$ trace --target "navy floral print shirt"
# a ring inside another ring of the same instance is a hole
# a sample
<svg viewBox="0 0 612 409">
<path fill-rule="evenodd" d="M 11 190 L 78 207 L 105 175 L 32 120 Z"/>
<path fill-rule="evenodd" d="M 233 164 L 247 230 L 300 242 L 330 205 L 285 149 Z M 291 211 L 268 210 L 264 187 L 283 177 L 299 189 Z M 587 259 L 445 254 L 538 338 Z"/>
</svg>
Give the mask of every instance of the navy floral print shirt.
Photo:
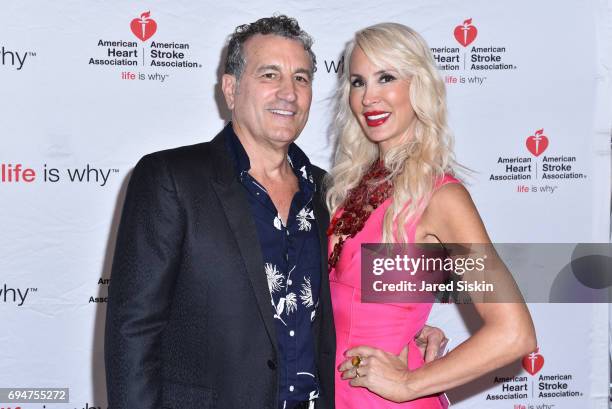
<svg viewBox="0 0 612 409">
<path fill-rule="evenodd" d="M 231 131 L 227 138 L 226 143 L 231 156 L 235 160 L 236 172 L 247 193 L 247 197 L 258 234 L 270 296 L 271 307 L 269 312 L 274 316 L 279 352 L 279 405 L 281 409 L 290 408 L 299 402 L 313 400 L 320 394 L 316 372 L 314 341 L 312 325 L 317 312 L 321 275 L 321 253 L 317 227 L 312 206 L 313 196 L 316 190 L 311 171 L 311 165 L 305 154 L 294 144 L 290 145 L 287 159 L 298 179 L 299 191 L 293 196 L 286 226 L 282 221 L 266 189 L 249 174 L 250 164 L 249 158 L 235 133 Z"/>
</svg>

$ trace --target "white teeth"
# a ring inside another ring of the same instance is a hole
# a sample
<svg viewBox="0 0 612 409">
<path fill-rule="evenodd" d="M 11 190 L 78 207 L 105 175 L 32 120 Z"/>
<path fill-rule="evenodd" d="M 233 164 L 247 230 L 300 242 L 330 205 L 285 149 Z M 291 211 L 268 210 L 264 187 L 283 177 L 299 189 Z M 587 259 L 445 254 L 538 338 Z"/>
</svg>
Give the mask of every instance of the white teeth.
<svg viewBox="0 0 612 409">
<path fill-rule="evenodd" d="M 272 109 L 270 112 L 281 115 L 288 116 L 292 116 L 296 114 L 294 112 L 282 110 Z"/>
<path fill-rule="evenodd" d="M 388 117 L 391 114 L 389 113 L 382 113 L 384 114 L 372 115 L 366 115 L 366 118 L 369 120 L 376 120 Z"/>
</svg>

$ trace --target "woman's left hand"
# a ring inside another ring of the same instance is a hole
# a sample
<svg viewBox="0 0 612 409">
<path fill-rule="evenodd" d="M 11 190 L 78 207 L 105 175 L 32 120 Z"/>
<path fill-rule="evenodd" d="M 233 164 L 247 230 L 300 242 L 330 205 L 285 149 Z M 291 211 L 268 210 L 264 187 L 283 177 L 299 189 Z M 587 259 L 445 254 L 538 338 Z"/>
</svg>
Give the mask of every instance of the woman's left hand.
<svg viewBox="0 0 612 409">
<path fill-rule="evenodd" d="M 365 346 L 359 346 L 345 351 L 347 359 L 337 369 L 342 372 L 342 379 L 350 380 L 350 385 L 356 387 L 364 387 L 386 399 L 396 402 L 403 402 L 414 399 L 417 395 L 410 382 L 410 372 L 408 366 L 408 346 L 405 346 L 398 356 L 376 348 Z M 358 356 L 361 360 L 358 366 L 353 366 L 352 359 Z"/>
</svg>

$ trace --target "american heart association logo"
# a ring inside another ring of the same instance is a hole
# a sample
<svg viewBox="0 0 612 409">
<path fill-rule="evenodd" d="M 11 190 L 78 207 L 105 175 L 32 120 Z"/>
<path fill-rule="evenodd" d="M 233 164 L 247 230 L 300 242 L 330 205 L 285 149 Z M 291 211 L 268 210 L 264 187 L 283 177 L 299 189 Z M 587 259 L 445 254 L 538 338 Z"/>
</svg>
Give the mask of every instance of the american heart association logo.
<svg viewBox="0 0 612 409">
<path fill-rule="evenodd" d="M 526 147 L 533 155 L 537 157 L 543 153 L 547 149 L 549 142 L 548 138 L 543 134 L 543 129 L 541 129 L 536 131 L 534 135 L 529 136 L 526 140 Z"/>
<path fill-rule="evenodd" d="M 522 366 L 527 372 L 533 376 L 537 373 L 543 368 L 544 362 L 544 357 L 539 353 L 539 347 L 535 351 L 526 356 L 522 360 Z"/>
<path fill-rule="evenodd" d="M 130 24 L 130 28 L 134 35 L 142 41 L 146 41 L 154 35 L 157 29 L 157 25 L 155 20 L 149 18 L 150 16 L 150 11 L 141 13 L 140 18 L 133 19 Z"/>
<path fill-rule="evenodd" d="M 464 21 L 463 24 L 456 26 L 454 30 L 454 37 L 462 46 L 466 47 L 473 42 L 476 38 L 478 31 L 476 27 L 472 25 L 472 20 L 471 18 Z"/>
</svg>

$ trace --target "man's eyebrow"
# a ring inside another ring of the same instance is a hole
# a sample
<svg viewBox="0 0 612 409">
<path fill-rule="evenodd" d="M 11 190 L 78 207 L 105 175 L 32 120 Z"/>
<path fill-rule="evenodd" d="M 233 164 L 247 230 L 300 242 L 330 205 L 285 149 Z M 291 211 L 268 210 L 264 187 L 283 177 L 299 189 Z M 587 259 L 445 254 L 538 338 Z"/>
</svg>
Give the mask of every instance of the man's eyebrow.
<svg viewBox="0 0 612 409">
<path fill-rule="evenodd" d="M 259 72 L 267 70 L 271 70 L 280 71 L 280 67 L 278 65 L 270 64 L 272 65 L 268 65 L 260 66 L 257 70 L 257 72 Z"/>
<path fill-rule="evenodd" d="M 267 65 L 264 65 L 260 67 L 255 71 L 258 72 L 262 72 L 268 70 L 281 71 L 281 69 L 279 65 L 271 64 Z M 312 77 L 312 72 L 310 69 L 304 68 L 299 68 L 294 71 L 294 74 L 306 74 L 309 78 L 310 80 Z"/>
<path fill-rule="evenodd" d="M 310 80 L 312 77 L 312 70 L 304 68 L 299 68 L 294 72 L 297 74 L 306 74 L 309 78 Z"/>
</svg>

